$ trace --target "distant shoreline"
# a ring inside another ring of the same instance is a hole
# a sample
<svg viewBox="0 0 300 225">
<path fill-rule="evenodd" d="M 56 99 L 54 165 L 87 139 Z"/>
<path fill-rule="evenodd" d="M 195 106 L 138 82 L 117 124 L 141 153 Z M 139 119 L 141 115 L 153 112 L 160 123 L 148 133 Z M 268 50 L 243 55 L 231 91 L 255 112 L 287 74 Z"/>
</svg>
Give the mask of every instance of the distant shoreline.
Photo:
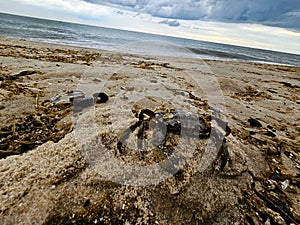
<svg viewBox="0 0 300 225">
<path fill-rule="evenodd" d="M 145 54 L 152 56 L 158 55 L 165 56 L 174 56 L 213 60 L 219 60 L 236 62 L 251 62 L 266 63 L 284 65 L 292 65 L 300 66 L 300 55 L 275 51 L 231 45 L 217 43 L 183 38 L 145 33 L 108 28 L 72 23 L 11 15 L 0 13 L 0 35 L 8 37 L 57 44 L 112 51 L 124 53 Z"/>
<path fill-rule="evenodd" d="M 133 55 L 139 56 L 143 54 L 137 53 L 120 52 L 116 50 L 105 50 L 105 49 L 89 47 L 74 45 L 59 43 L 53 43 L 45 41 L 27 40 L 23 38 L 19 38 L 9 37 L 2 35 L 0 35 L 0 40 L 2 41 L 14 43 L 16 42 L 25 44 L 30 43 L 34 46 L 40 47 L 42 45 L 56 46 L 58 47 L 70 49 L 84 49 L 99 52 L 109 52 L 117 54 L 132 55 Z M 239 64 L 240 63 L 251 64 L 255 64 L 260 65 L 258 64 L 273 65 L 283 66 L 294 67 L 300 67 L 300 65 L 298 66 L 299 65 L 282 64 L 273 62 L 253 61 L 242 60 L 228 59 L 229 60 L 223 59 L 205 59 L 197 58 L 198 60 L 202 60 L 205 62 L 211 62 L 215 61 L 224 62 L 235 63 Z M 150 54 L 145 56 L 154 57 L 163 57 L 165 56 L 158 55 L 152 55 Z M 182 57 L 177 57 L 180 58 Z"/>
<path fill-rule="evenodd" d="M 299 54 L 293 52 L 275 51 L 277 50 L 258 48 L 240 45 L 236 45 L 223 43 L 219 42 L 210 42 L 212 41 L 194 39 L 182 37 L 173 36 L 160 34 L 150 33 L 140 32 L 142 31 L 127 30 L 115 28 L 100 26 L 88 24 L 72 22 L 70 21 L 64 21 L 52 19 L 47 19 L 39 17 L 33 17 L 25 15 L 14 14 L 2 12 L 0 12 L 0 14 L 20 17 L 37 19 L 40 20 L 57 22 L 62 23 L 66 23 L 83 26 L 87 26 L 97 28 L 111 29 L 114 30 L 128 32 L 146 34 L 156 36 L 160 36 L 165 37 L 182 39 L 185 40 L 205 42 L 208 43 L 222 45 L 237 47 L 247 48 L 255 50 L 269 51 L 270 52 L 288 54 L 298 56 L 300 56 L 300 52 Z"/>
</svg>

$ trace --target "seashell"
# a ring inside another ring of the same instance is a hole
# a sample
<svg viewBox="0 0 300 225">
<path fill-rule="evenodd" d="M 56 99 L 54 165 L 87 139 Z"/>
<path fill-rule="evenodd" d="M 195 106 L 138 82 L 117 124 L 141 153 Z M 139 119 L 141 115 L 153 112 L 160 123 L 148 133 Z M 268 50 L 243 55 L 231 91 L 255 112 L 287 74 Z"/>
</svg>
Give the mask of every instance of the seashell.
<svg viewBox="0 0 300 225">
<path fill-rule="evenodd" d="M 61 98 L 58 99 L 53 101 L 52 104 L 53 105 L 57 106 L 64 105 L 69 105 L 70 103 L 69 99 Z"/>
<path fill-rule="evenodd" d="M 97 102 L 98 104 L 107 102 L 109 98 L 108 95 L 102 92 L 98 93 L 94 93 L 93 96 L 96 104 Z"/>
<path fill-rule="evenodd" d="M 69 99 L 71 103 L 72 101 L 73 103 L 74 99 L 81 99 L 85 98 L 85 94 L 81 91 L 73 91 L 71 95 L 69 95 Z"/>
<path fill-rule="evenodd" d="M 248 119 L 249 124 L 250 122 L 250 126 L 255 127 L 262 127 L 262 124 L 256 119 L 250 118 L 251 119 Z"/>
</svg>

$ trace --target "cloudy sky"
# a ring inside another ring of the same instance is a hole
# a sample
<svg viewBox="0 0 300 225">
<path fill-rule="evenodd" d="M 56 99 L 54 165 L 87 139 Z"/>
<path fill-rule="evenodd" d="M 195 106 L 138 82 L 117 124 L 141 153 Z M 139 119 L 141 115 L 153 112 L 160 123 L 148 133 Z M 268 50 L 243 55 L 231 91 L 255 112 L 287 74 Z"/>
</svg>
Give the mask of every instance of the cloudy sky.
<svg viewBox="0 0 300 225">
<path fill-rule="evenodd" d="M 0 11 L 8 13 L 66 21 L 75 22 L 100 26 L 144 32 L 216 42 L 289 52 L 300 54 L 300 0 L 45 0 L 0 0 L 1 4 Z"/>
</svg>

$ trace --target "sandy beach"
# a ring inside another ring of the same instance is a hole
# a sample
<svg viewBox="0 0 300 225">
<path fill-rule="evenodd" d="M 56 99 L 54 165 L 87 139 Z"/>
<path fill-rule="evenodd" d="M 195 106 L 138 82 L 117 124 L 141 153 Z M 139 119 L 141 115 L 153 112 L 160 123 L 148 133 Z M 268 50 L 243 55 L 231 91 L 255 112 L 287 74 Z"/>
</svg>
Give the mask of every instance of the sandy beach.
<svg viewBox="0 0 300 225">
<path fill-rule="evenodd" d="M 0 95 L 0 221 L 4 224 L 251 224 L 300 224 L 300 113 L 300 67 L 242 62 L 219 61 L 116 53 L 107 51 L 27 41 L 0 37 L 1 60 Z M 156 138 L 158 145 L 153 142 L 159 122 L 167 126 L 165 136 Z M 107 101 L 102 98 L 91 98 L 95 94 L 104 93 L 109 97 Z M 196 125 L 197 137 L 183 134 L 182 130 L 193 134 Z M 181 120 L 181 131 L 176 128 L 176 119 Z M 85 96 L 77 98 L 74 91 Z M 196 122 L 189 121 L 196 116 Z"/>
</svg>

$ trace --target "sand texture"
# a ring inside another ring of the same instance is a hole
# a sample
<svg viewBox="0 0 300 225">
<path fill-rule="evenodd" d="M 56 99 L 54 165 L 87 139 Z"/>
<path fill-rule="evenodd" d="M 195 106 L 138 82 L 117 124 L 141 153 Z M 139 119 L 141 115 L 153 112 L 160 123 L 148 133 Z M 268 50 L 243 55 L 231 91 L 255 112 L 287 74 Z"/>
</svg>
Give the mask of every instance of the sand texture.
<svg viewBox="0 0 300 225">
<path fill-rule="evenodd" d="M 240 62 L 208 61 L 171 57 L 135 55 L 11 39 L 0 37 L 0 59 L 1 65 L 0 90 L 0 224 L 208 224 L 300 224 L 300 67 Z M 98 92 L 108 95 L 108 101 L 98 96 Z M 74 91 L 85 98 L 76 98 Z M 178 130 L 178 120 L 182 125 Z"/>
</svg>

